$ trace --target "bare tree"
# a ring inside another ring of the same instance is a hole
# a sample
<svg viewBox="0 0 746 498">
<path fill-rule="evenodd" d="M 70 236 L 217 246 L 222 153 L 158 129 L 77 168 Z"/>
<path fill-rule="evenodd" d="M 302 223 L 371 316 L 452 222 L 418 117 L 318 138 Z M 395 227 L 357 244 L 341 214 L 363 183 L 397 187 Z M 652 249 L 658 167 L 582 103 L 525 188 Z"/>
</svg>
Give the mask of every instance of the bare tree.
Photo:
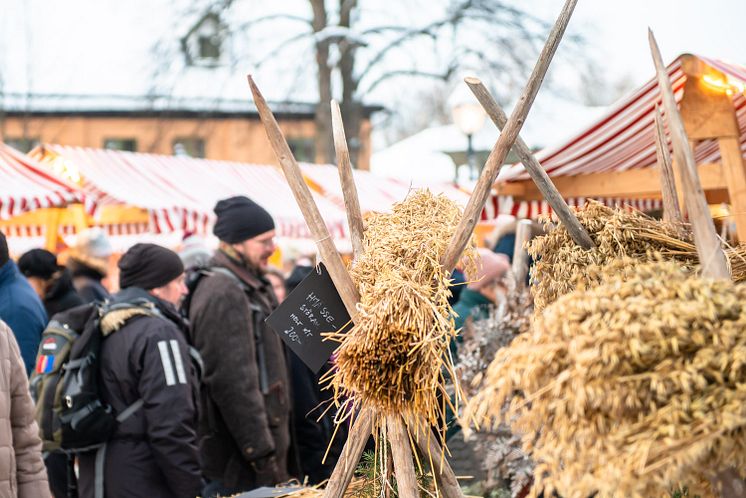
<svg viewBox="0 0 746 498">
<path fill-rule="evenodd" d="M 312 66 L 299 65 L 306 82 L 315 80 L 318 104 L 315 116 L 317 158 L 331 163 L 334 159 L 329 100 L 333 97 L 339 99 L 354 165 L 359 151 L 361 127 L 364 119 L 364 105 L 371 94 L 382 95 L 396 91 L 397 85 L 411 84 L 419 78 L 448 82 L 467 68 L 496 83 L 498 96 L 503 100 L 517 94 L 527 74 L 549 26 L 545 20 L 529 11 L 520 0 L 410 0 L 398 3 L 357 0 L 307 0 L 310 10 L 283 11 L 241 18 L 239 5 L 249 0 L 205 0 L 204 12 L 218 13 L 223 19 L 232 20 L 226 27 L 229 37 L 248 41 L 259 26 L 280 22 L 294 25 L 297 29 L 279 30 L 271 35 L 277 42 L 272 48 L 260 53 L 249 51 L 234 53 L 232 57 L 252 60 L 257 68 L 303 50 L 312 51 L 316 63 Z M 570 44 L 578 45 L 578 38 L 571 34 L 566 37 Z"/>
</svg>

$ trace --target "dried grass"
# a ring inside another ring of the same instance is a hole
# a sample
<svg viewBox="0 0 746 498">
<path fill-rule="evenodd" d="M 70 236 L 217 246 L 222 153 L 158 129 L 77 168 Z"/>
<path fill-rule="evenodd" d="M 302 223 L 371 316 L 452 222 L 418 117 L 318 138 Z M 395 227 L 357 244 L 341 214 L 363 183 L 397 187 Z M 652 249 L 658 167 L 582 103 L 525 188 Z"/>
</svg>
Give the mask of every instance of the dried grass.
<svg viewBox="0 0 746 498">
<path fill-rule="evenodd" d="M 674 262 L 656 261 L 649 264 L 626 258 L 604 267 L 586 270 L 589 280 L 603 282 L 598 286 L 563 296 L 536 317 L 533 330 L 516 338 L 509 347 L 500 350 L 487 373 L 486 388 L 471 401 L 466 412 L 480 420 L 509 423 L 513 430 L 523 434 L 523 445 L 537 463 L 533 494 L 544 488 L 546 497 L 553 489 L 566 498 L 585 498 L 596 491 L 599 498 L 615 496 L 638 497 L 662 496 L 680 483 L 686 484 L 693 495 L 712 496 L 706 482 L 713 472 L 732 466 L 744 472 L 746 464 L 746 286 L 695 277 Z M 503 403 L 512 397 L 511 409 L 504 414 Z"/>
<path fill-rule="evenodd" d="M 351 270 L 352 277 L 359 289 L 361 297 L 356 322 L 347 333 L 332 336 L 341 342 L 337 352 L 336 368 L 326 380 L 333 387 L 336 399 L 348 398 L 348 403 L 375 407 L 379 414 L 402 414 L 407 419 L 425 418 L 427 424 L 444 428 L 446 376 L 454 371 L 448 347 L 455 334 L 449 302 L 449 272 L 443 269 L 439 262 L 462 215 L 459 207 L 444 196 L 434 196 L 428 191 L 415 191 L 403 202 L 395 205 L 391 213 L 377 213 L 367 218 L 364 236 L 364 252 Z M 465 257 L 473 271 L 476 253 L 473 243 L 465 250 Z"/>
<path fill-rule="evenodd" d="M 588 268 L 595 265 L 602 266 L 616 258 L 629 257 L 642 261 L 651 261 L 653 253 L 678 262 L 683 266 L 691 268 L 698 263 L 698 254 L 686 226 L 671 225 L 651 218 L 635 210 L 607 207 L 595 201 L 589 201 L 583 208 L 576 211 L 579 221 L 587 229 L 597 247 L 588 251 L 582 249 L 573 242 L 565 228 L 560 225 L 554 228 L 546 235 L 535 238 L 529 246 L 529 252 L 537 262 L 532 270 L 532 289 L 537 310 L 541 310 L 561 296 L 575 289 L 580 285 L 594 285 L 589 280 Z M 737 282 L 746 280 L 746 247 L 726 248 L 726 255 L 729 261 L 732 278 Z"/>
</svg>

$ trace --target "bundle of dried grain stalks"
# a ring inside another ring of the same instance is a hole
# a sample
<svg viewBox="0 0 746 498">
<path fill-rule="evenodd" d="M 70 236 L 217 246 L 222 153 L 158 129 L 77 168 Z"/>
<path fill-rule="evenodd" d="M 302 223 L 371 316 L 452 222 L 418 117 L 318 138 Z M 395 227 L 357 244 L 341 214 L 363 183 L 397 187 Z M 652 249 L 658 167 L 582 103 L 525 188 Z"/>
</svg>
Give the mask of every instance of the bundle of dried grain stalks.
<svg viewBox="0 0 746 498">
<path fill-rule="evenodd" d="M 598 497 L 657 497 L 681 483 L 688 485 L 691 495 L 712 496 L 705 481 L 717 470 L 732 467 L 746 472 L 746 286 L 694 277 L 675 262 L 643 263 L 627 258 L 588 273 L 595 280 L 603 281 L 597 287 L 564 295 L 535 318 L 533 330 L 516 338 L 510 346 L 499 351 L 487 374 L 486 389 L 473 399 L 466 411 L 479 420 L 504 421 L 523 434 L 523 444 L 537 463 L 533 493 L 545 488 L 545 497 L 555 490 L 565 498 L 585 498 L 596 492 Z M 501 410 L 504 401 L 517 394 L 507 415 Z"/>
<path fill-rule="evenodd" d="M 587 251 L 579 247 L 573 242 L 565 228 L 561 225 L 554 228 L 546 235 L 534 238 L 529 247 L 529 252 L 537 261 L 531 271 L 535 308 L 540 311 L 559 297 L 575 289 L 578 284 L 588 283 L 589 275 L 586 269 L 594 265 L 604 265 L 613 259 L 626 256 L 642 261 L 650 261 L 650 253 L 655 252 L 667 259 L 678 261 L 687 267 L 697 263 L 697 251 L 685 227 L 673 226 L 651 218 L 635 210 L 607 207 L 595 201 L 589 201 L 582 209 L 576 210 L 577 218 L 587 230 L 596 244 L 594 249 Z M 746 281 L 746 247 L 726 250 L 731 268 L 731 273 L 734 281 Z"/>
<path fill-rule="evenodd" d="M 342 342 L 337 351 L 337 367 L 327 379 L 334 388 L 336 399 L 348 398 L 349 403 L 375 407 L 380 414 L 403 414 L 407 420 L 412 415 L 424 416 L 429 425 L 444 427 L 445 396 L 445 372 L 454 373 L 448 346 L 455 333 L 449 302 L 449 272 L 441 267 L 440 260 L 461 217 L 461 210 L 454 202 L 441 195 L 436 197 L 428 191 L 415 191 L 403 202 L 395 205 L 390 214 L 377 213 L 367 218 L 364 236 L 364 252 L 351 269 L 351 275 L 359 289 L 361 298 L 355 325 L 345 334 L 331 336 Z M 472 243 L 464 254 L 473 275 L 476 251 Z"/>
</svg>

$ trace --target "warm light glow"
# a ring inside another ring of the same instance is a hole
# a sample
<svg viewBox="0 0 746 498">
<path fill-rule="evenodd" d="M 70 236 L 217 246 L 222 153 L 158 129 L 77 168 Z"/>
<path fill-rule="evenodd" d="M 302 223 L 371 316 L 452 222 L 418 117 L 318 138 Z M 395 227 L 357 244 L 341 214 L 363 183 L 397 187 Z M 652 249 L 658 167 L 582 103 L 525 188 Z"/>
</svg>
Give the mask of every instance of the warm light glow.
<svg viewBox="0 0 746 498">
<path fill-rule="evenodd" d="M 80 184 L 82 180 L 77 166 L 61 156 L 57 156 L 52 160 L 47 163 L 55 173 L 61 176 L 67 180 L 76 184 Z"/>
<path fill-rule="evenodd" d="M 704 74 L 702 77 L 702 82 L 711 89 L 725 93 L 729 96 L 732 96 L 736 93 L 743 93 L 746 87 L 743 82 L 736 80 L 732 80 L 728 77 L 724 78 L 718 75 L 712 74 Z"/>
<path fill-rule="evenodd" d="M 467 135 L 472 135 L 479 131 L 483 126 L 485 121 L 486 115 L 480 104 L 476 102 L 466 102 L 453 106 L 452 113 L 454 122 L 461 132 Z"/>
</svg>

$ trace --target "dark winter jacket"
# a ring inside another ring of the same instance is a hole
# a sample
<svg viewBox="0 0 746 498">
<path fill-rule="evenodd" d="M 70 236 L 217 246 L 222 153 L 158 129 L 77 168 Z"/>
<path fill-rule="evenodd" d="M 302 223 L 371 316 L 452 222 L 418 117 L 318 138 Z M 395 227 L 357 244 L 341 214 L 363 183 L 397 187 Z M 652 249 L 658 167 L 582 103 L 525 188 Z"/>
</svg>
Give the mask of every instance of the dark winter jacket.
<svg viewBox="0 0 746 498">
<path fill-rule="evenodd" d="M 73 283 L 78 293 L 85 303 L 90 303 L 96 301 L 100 302 L 110 297 L 110 293 L 106 289 L 101 283 L 105 275 L 95 269 L 89 267 L 82 263 L 75 260 L 72 260 L 67 263 L 70 268 L 73 279 Z"/>
<path fill-rule="evenodd" d="M 46 291 L 43 302 L 48 318 L 58 313 L 85 303 L 73 286 L 72 278 L 69 270 L 63 270 Z"/>
<path fill-rule="evenodd" d="M 229 269 L 232 276 L 217 272 L 202 278 L 193 294 L 189 311 L 193 345 L 200 351 L 204 364 L 200 417 L 200 448 L 204 474 L 208 479 L 220 481 L 226 487 L 248 490 L 260 486 L 278 484 L 286 479 L 286 463 L 289 444 L 289 385 L 287 368 L 281 338 L 264 324 L 264 320 L 278 304 L 269 282 L 222 252 L 218 252 L 210 264 Z"/>
<path fill-rule="evenodd" d="M 288 357 L 290 365 L 292 388 L 293 410 L 293 428 L 303 478 L 308 477 L 309 484 L 316 485 L 329 478 L 340 455 L 347 438 L 347 424 L 343 423 L 335 432 L 334 418 L 336 414 L 335 409 L 329 407 L 333 393 L 329 390 L 322 390 L 319 381 L 332 367 L 331 362 L 327 363 L 317 375 L 294 353 L 290 352 Z M 327 457 L 322 464 L 326 453 Z"/>
<path fill-rule="evenodd" d="M 0 268 L 0 317 L 12 330 L 19 345 L 27 374 L 33 370 L 42 332 L 47 323 L 47 316 L 41 301 L 36 293 L 13 261 L 9 261 Z"/>
<path fill-rule="evenodd" d="M 131 310 L 111 312 L 102 323 L 101 330 L 106 336 L 103 342 L 101 357 L 102 398 L 111 405 L 115 413 L 120 413 L 141 398 L 145 405 L 120 425 L 106 447 L 104 475 L 105 496 L 109 497 L 192 498 L 201 494 L 202 484 L 198 455 L 196 431 L 196 404 L 197 382 L 192 366 L 185 336 L 186 328 L 174 308 L 140 289 L 128 288 L 114 296 L 114 301 L 131 302 L 136 298 L 144 298 L 155 305 L 163 316 L 133 315 Z M 94 483 L 95 453 L 81 454 L 79 485 L 81 498 L 94 497 Z M 112 313 L 123 313 L 115 317 Z"/>
</svg>

